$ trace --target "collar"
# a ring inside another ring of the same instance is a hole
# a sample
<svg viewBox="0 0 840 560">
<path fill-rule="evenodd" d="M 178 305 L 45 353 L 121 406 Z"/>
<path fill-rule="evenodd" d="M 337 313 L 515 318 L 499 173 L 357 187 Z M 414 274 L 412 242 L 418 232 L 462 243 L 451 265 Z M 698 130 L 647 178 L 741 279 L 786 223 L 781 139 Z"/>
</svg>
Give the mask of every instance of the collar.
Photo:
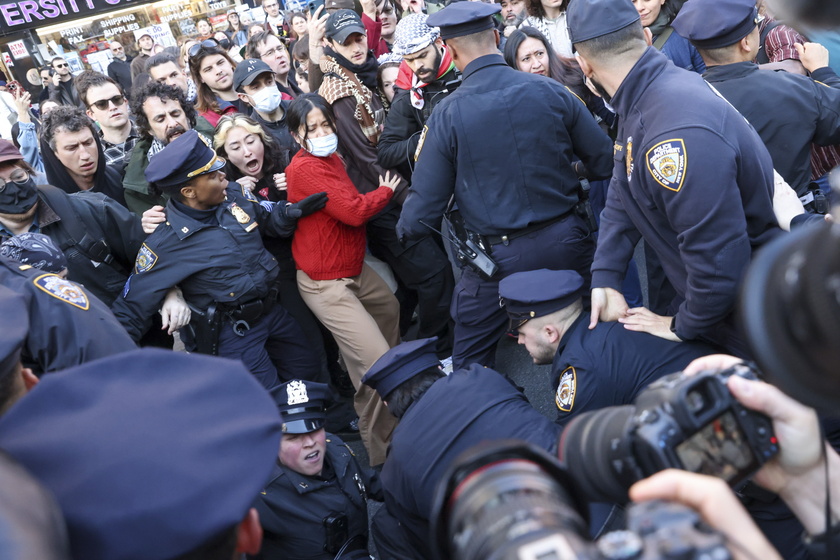
<svg viewBox="0 0 840 560">
<path fill-rule="evenodd" d="M 180 211 L 170 198 L 166 208 L 167 224 L 171 227 L 178 238 L 182 240 L 199 231 L 211 227 L 217 227 L 217 224 L 210 224 L 199 221 Z M 222 215 L 231 201 L 230 197 L 226 197 L 226 201 L 217 206 L 215 212 L 218 219 L 218 223 L 221 223 Z M 229 183 L 228 189 L 231 188 Z"/>
<path fill-rule="evenodd" d="M 746 76 L 759 71 L 759 66 L 752 62 L 742 62 L 708 67 L 706 71 L 703 75 L 703 78 L 710 82 L 716 82 L 745 77 Z"/>
<path fill-rule="evenodd" d="M 501 54 L 494 53 L 492 54 L 484 55 L 470 62 L 464 70 L 463 75 L 463 79 L 465 80 L 470 76 L 478 71 L 490 66 L 496 65 L 508 67 Z"/>
<path fill-rule="evenodd" d="M 635 105 L 642 100 L 647 89 L 652 86 L 657 77 L 671 65 L 668 58 L 653 47 L 649 46 L 624 79 L 612 99 L 610 104 L 621 118 L 629 115 Z"/>
</svg>

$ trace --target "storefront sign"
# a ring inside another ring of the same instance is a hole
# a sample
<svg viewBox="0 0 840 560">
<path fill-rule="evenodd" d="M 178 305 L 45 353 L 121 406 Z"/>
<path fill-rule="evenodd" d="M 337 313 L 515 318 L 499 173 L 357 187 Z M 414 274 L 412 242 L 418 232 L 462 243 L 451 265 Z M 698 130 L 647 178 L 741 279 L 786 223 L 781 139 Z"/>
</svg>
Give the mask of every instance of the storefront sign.
<svg viewBox="0 0 840 560">
<path fill-rule="evenodd" d="M 10 55 L 4 51 L 2 54 L 3 60 L 6 66 L 10 67 L 14 66 L 12 59 Z"/>
<path fill-rule="evenodd" d="M 0 4 L 0 27 L 4 30 L 30 28 L 91 15 L 136 3 L 135 0 L 18 0 L 10 2 L 6 1 Z"/>
<path fill-rule="evenodd" d="M 11 42 L 7 45 L 12 55 L 16 59 L 20 59 L 30 57 L 23 40 Z"/>
</svg>

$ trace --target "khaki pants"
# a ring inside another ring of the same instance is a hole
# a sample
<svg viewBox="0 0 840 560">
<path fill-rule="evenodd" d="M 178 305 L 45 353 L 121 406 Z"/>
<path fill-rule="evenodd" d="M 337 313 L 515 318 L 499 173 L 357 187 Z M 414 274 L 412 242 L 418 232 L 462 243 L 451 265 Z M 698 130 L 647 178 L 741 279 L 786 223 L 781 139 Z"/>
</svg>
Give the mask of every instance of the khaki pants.
<svg viewBox="0 0 840 560">
<path fill-rule="evenodd" d="M 361 379 L 376 360 L 392 347 L 399 344 L 399 304 L 385 282 L 368 265 L 364 265 L 360 276 L 330 280 L 313 280 L 303 271 L 297 271 L 297 281 L 302 298 L 317 317 L 332 333 L 338 345 L 351 379 L 356 389 L 354 403 L 359 419 L 360 434 L 368 452 L 371 466 L 384 463 L 389 441 L 396 422 L 374 390 L 361 383 Z"/>
</svg>

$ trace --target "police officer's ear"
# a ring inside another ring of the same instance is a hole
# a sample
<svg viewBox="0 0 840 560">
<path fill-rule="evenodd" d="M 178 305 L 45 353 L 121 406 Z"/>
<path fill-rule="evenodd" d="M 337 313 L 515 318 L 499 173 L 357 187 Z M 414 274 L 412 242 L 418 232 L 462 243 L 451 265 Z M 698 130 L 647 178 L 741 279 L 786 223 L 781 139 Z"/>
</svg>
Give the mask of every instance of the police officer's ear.
<svg viewBox="0 0 840 560">
<path fill-rule="evenodd" d="M 181 187 L 180 194 L 183 199 L 194 199 L 197 195 L 195 191 L 194 185 L 192 183 L 188 183 Z"/>
<path fill-rule="evenodd" d="M 263 536 L 263 531 L 260 524 L 257 510 L 254 508 L 250 508 L 245 517 L 237 527 L 237 537 L 236 554 L 256 555 L 260 552 Z"/>
<path fill-rule="evenodd" d="M 550 345 L 559 344 L 563 334 L 553 323 L 548 323 L 542 327 L 543 332 Z"/>
<path fill-rule="evenodd" d="M 39 382 L 39 378 L 33 373 L 32 369 L 28 368 L 21 368 L 21 377 L 25 388 L 27 392 L 31 391 Z"/>
<path fill-rule="evenodd" d="M 495 44 L 497 48 L 499 47 L 500 43 L 500 35 L 499 30 L 494 28 Z"/>
<path fill-rule="evenodd" d="M 592 72 L 592 68 L 587 60 L 579 53 L 575 53 L 575 57 L 585 77 L 587 78 L 591 77 Z"/>
</svg>

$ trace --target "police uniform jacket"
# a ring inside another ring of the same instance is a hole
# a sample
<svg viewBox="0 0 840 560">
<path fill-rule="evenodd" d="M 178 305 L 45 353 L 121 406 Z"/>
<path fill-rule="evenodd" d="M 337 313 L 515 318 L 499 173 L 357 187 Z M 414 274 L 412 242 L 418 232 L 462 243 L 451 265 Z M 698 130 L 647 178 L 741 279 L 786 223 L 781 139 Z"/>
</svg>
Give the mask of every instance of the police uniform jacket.
<svg viewBox="0 0 840 560">
<path fill-rule="evenodd" d="M 368 536 L 367 496 L 381 501 L 381 488 L 378 475 L 373 471 L 361 468 L 349 448 L 336 436 L 328 434 L 323 472 L 321 476 L 306 476 L 277 463 L 265 488 L 260 494 L 254 505 L 257 510 L 264 533 L 262 549 L 258 558 L 265 560 L 332 560 L 335 555 L 325 552 L 324 548 L 327 538 L 324 519 L 332 514 L 342 514 L 347 516 L 348 538 L 358 535 Z"/>
<path fill-rule="evenodd" d="M 396 168 L 405 178 L 410 178 L 415 154 L 423 127 L 428 120 L 435 106 L 453 91 L 457 84 L 450 84 L 459 76 L 454 68 L 423 88 L 424 105 L 420 110 L 411 104 L 411 92 L 398 88 L 385 121 L 385 125 L 377 146 L 379 164 L 385 169 Z"/>
<path fill-rule="evenodd" d="M 104 303 L 80 285 L 50 273 L 0 257 L 0 290 L 8 289 L 22 296 L 27 304 L 30 325 L 23 351 L 22 360 L 25 366 L 34 368 L 37 373 L 57 371 L 118 353 L 135 350 L 136 346 Z M 3 321 L 10 321 L 14 318 L 4 317 Z"/>
<path fill-rule="evenodd" d="M 409 538 L 423 557 L 431 557 L 428 540 L 430 513 L 436 486 L 453 460 L 461 453 L 484 440 L 521 439 L 537 445 L 552 454 L 556 453 L 560 428 L 534 409 L 523 394 L 499 373 L 474 363 L 436 381 L 418 400 L 411 404 L 393 432 L 389 454 L 382 471 L 382 484 L 388 509 L 409 533 Z"/>
<path fill-rule="evenodd" d="M 676 334 L 685 340 L 708 336 L 733 310 L 737 291 L 754 249 L 780 232 L 771 204 L 774 189 L 772 160 L 758 135 L 726 101 L 715 94 L 699 75 L 676 67 L 663 55 L 650 46 L 626 77 L 611 102 L 621 120 L 614 152 L 615 166 L 601 223 L 598 246 L 592 268 L 592 287 L 609 287 L 620 291 L 626 266 L 640 237 L 656 252 L 680 300 L 675 320 Z"/>
<path fill-rule="evenodd" d="M 431 231 L 419 222 L 438 223 L 453 192 L 464 219 L 473 231 L 486 235 L 504 235 L 524 228 L 529 225 L 554 219 L 572 210 L 578 200 L 578 177 L 571 165 L 574 160 L 582 160 L 592 178 L 607 178 L 610 172 L 609 139 L 599 127 L 583 103 L 558 82 L 509 68 L 500 55 L 492 54 L 475 59 L 464 70 L 462 83 L 457 90 L 440 102 L 429 119 L 409 191 L 398 227 L 399 237 L 423 237 Z M 507 111 L 511 107 L 522 107 L 520 112 Z"/>
<path fill-rule="evenodd" d="M 807 193 L 811 175 L 810 152 L 812 143 L 824 146 L 840 143 L 840 89 L 833 89 L 810 78 L 782 71 L 772 72 L 762 70 L 751 61 L 711 67 L 703 75 L 755 128 L 771 155 L 775 169 L 801 197 Z"/>
<path fill-rule="evenodd" d="M 285 215 L 285 205 L 277 204 L 271 212 L 260 205 L 249 191 L 235 183 L 228 183 L 226 200 L 214 210 L 215 220 L 208 223 L 197 220 L 181 210 L 170 200 L 166 208 L 167 221 L 159 226 L 147 239 L 138 252 L 133 274 L 128 278 L 121 297 L 114 303 L 114 313 L 135 341 L 144 333 L 169 288 L 178 284 L 187 302 L 196 309 L 205 310 L 214 302 L 232 306 L 266 297 L 278 275 L 278 263 L 264 247 L 260 232 L 275 236 L 290 236 L 297 221 Z"/>
<path fill-rule="evenodd" d="M 120 293 L 131 270 L 135 258 L 145 237 L 139 218 L 113 199 L 100 193 L 85 191 L 68 194 L 53 186 L 39 186 L 39 204 L 37 219 L 40 233 L 48 236 L 64 252 L 68 262 L 68 278 L 84 286 L 106 304 L 111 305 Z M 89 242 L 104 241 L 108 251 L 101 257 L 92 255 L 89 250 Z M 50 204 L 51 199 L 64 201 L 60 207 L 54 203 Z M 50 197 L 44 193 L 48 189 Z"/>
<path fill-rule="evenodd" d="M 684 369 L 693 359 L 716 352 L 711 346 L 696 342 L 674 342 L 646 333 L 627 330 L 618 322 L 600 323 L 592 330 L 588 329 L 589 317 L 582 313 L 563 336 L 552 365 L 552 387 L 556 389 L 555 402 L 558 412 L 557 423 L 564 424 L 577 414 L 605 407 L 630 404 L 641 391 L 658 378 Z"/>
</svg>

